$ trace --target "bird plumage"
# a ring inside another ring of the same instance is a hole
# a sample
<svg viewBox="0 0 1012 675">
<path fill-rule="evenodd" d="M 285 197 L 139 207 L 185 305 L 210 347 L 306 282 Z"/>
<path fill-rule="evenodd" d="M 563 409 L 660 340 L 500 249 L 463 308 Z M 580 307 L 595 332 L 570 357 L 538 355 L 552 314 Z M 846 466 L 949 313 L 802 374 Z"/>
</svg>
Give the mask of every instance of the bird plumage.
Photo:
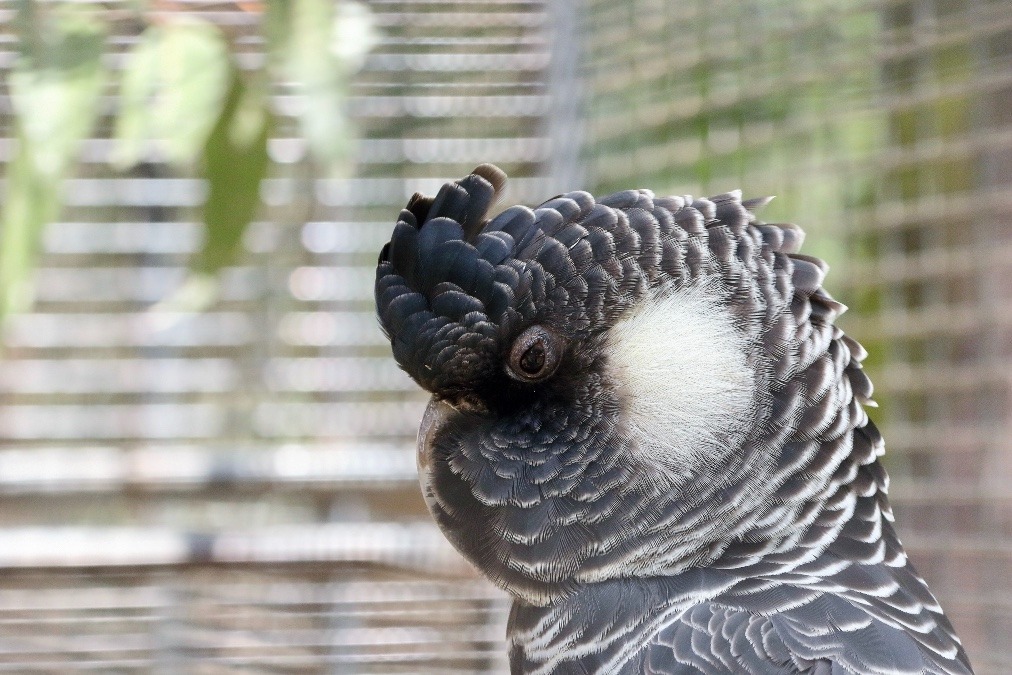
<svg viewBox="0 0 1012 675">
<path fill-rule="evenodd" d="M 753 213 L 769 200 L 743 200 L 737 191 L 708 199 L 657 197 L 647 190 L 623 191 L 598 200 L 586 192 L 569 192 L 535 208 L 511 207 L 488 221 L 486 214 L 506 180 L 501 170 L 486 164 L 430 197 L 413 197 L 379 258 L 376 286 L 377 310 L 397 363 L 433 396 L 419 432 L 419 471 L 426 503 L 449 540 L 489 578 L 515 597 L 508 629 L 514 673 L 969 673 L 969 661 L 935 599 L 909 563 L 891 523 L 881 435 L 865 413 L 873 389 L 860 364 L 865 351 L 832 323 L 844 308 L 822 289 L 825 263 L 798 252 L 804 236 L 795 226 L 762 224 Z"/>
</svg>

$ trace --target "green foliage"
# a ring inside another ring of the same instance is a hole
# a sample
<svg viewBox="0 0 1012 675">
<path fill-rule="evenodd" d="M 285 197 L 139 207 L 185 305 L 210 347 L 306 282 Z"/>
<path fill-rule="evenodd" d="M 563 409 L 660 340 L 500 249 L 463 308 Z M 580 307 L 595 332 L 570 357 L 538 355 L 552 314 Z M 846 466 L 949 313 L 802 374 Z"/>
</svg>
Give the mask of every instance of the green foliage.
<svg viewBox="0 0 1012 675">
<path fill-rule="evenodd" d="M 844 207 L 874 188 L 874 178 L 828 169 L 846 158 L 863 157 L 877 150 L 884 141 L 884 120 L 877 110 L 854 110 L 856 100 L 868 100 L 880 77 L 867 45 L 875 42 L 881 30 L 876 9 L 850 0 L 833 3 L 773 2 L 766 0 L 743 0 L 732 13 L 711 5 L 694 5 L 685 18 L 680 10 L 647 0 L 627 2 L 628 17 L 617 17 L 614 3 L 597 0 L 590 4 L 591 39 L 586 44 L 589 77 L 588 160 L 594 191 L 606 192 L 646 184 L 659 191 L 712 194 L 740 186 L 749 194 L 770 194 L 778 196 L 761 214 L 767 220 L 789 219 L 803 224 L 810 235 L 805 251 L 826 258 L 833 266 L 846 264 L 840 224 Z M 651 20 L 638 23 L 629 18 L 651 14 Z M 844 276 L 833 274 L 830 285 Z"/>
<path fill-rule="evenodd" d="M 294 92 L 302 97 L 303 105 L 299 119 L 300 128 L 314 158 L 330 170 L 347 155 L 352 134 L 341 102 L 346 98 L 350 75 L 360 67 L 362 58 L 376 40 L 371 18 L 363 4 L 343 2 L 336 7 L 332 0 L 268 0 L 265 32 L 272 61 L 280 79 L 290 82 Z"/>
<path fill-rule="evenodd" d="M 146 30 L 130 54 L 122 77 L 115 135 L 118 142 L 114 162 L 124 169 L 146 158 L 149 141 L 160 142 L 159 151 L 168 161 L 180 164 L 190 163 L 199 155 L 213 126 L 221 113 L 231 73 L 228 50 L 223 36 L 213 25 L 190 18 L 153 26 Z"/>
<path fill-rule="evenodd" d="M 298 125 L 314 157 L 325 171 L 332 172 L 349 153 L 351 130 L 343 111 L 351 76 L 376 38 L 367 8 L 351 0 L 340 3 L 336 12 L 332 0 L 267 0 L 261 25 L 270 54 L 264 69 L 240 69 L 231 56 L 228 36 L 216 25 L 187 16 L 159 13 L 159 20 L 146 26 L 129 52 L 118 84 L 119 104 L 112 131 L 116 144 L 110 162 L 120 172 L 142 161 L 166 161 L 182 172 L 194 172 L 207 180 L 208 196 L 201 215 L 205 226 L 204 246 L 190 264 L 195 275 L 157 308 L 200 309 L 213 301 L 216 275 L 221 268 L 235 261 L 245 230 L 260 206 L 259 187 L 269 168 L 267 141 L 276 121 L 270 105 L 271 86 L 282 86 L 302 97 Z M 21 50 L 10 80 L 18 149 L 9 167 L 0 227 L 0 320 L 30 305 L 31 278 L 40 247 L 42 229 L 59 217 L 62 181 L 74 168 L 78 143 L 91 132 L 107 77 L 101 63 L 105 44 L 104 15 L 62 3 L 21 0 L 16 18 Z M 145 18 L 146 2 L 133 2 L 131 8 Z"/>
<path fill-rule="evenodd" d="M 267 141 L 273 124 L 273 117 L 267 108 L 264 87 L 256 83 L 247 84 L 239 73 L 234 73 L 224 108 L 207 140 L 204 150 L 204 174 L 208 182 L 209 192 L 204 214 L 207 227 L 203 249 L 193 265 L 199 273 L 210 275 L 233 260 L 246 227 L 252 219 L 259 204 L 259 184 L 267 169 L 268 163 Z"/>
<path fill-rule="evenodd" d="M 35 266 L 44 226 L 59 216 L 61 184 L 72 164 L 79 141 L 90 132 L 96 115 L 97 101 L 105 80 L 101 59 L 104 37 L 103 26 L 91 13 L 79 8 L 65 7 L 42 16 L 30 1 L 22 4 L 19 20 L 23 35 L 18 58 L 9 79 L 10 93 L 15 115 L 17 153 L 8 167 L 7 187 L 0 219 L 0 317 L 27 307 L 31 300 L 31 274 Z"/>
<path fill-rule="evenodd" d="M 11 312 L 22 311 L 31 304 L 32 294 L 30 279 L 36 262 L 43 227 L 57 217 L 59 212 L 59 179 L 49 175 L 41 174 L 37 171 L 32 151 L 23 134 L 18 133 L 18 152 L 8 167 L 6 196 L 0 218 L 0 304 L 0 316 L 5 316 Z"/>
</svg>

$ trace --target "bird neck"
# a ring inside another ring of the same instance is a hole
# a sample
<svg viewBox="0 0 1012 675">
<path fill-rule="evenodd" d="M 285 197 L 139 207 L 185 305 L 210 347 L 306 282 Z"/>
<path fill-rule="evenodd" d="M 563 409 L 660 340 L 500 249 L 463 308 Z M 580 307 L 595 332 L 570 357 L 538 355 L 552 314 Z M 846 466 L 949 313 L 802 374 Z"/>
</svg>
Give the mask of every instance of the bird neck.
<svg viewBox="0 0 1012 675">
<path fill-rule="evenodd" d="M 532 675 L 547 675 L 560 672 L 577 672 L 626 675 L 642 672 L 642 649 L 653 635 L 668 622 L 703 597 L 712 596 L 734 584 L 735 576 L 727 572 L 695 569 L 671 578 L 617 579 L 584 586 L 571 596 L 547 606 L 529 605 L 520 600 L 514 601 L 508 624 L 511 672 Z"/>
</svg>

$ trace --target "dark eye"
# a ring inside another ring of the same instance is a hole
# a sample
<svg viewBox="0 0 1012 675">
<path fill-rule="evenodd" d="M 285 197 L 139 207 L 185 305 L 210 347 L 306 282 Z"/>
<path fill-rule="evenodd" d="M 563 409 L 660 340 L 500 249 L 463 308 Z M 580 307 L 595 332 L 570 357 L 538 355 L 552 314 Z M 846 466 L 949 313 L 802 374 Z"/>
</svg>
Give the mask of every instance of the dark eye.
<svg viewBox="0 0 1012 675">
<path fill-rule="evenodd" d="M 518 336 L 511 347 L 507 372 L 512 378 L 524 382 L 535 382 L 545 379 L 554 373 L 560 363 L 562 350 L 561 340 L 552 333 L 540 326 L 532 326 Z"/>
<path fill-rule="evenodd" d="M 520 369 L 526 374 L 532 376 L 537 376 L 545 366 L 545 348 L 543 342 L 539 341 L 534 342 L 530 347 L 529 346 L 520 358 L 519 363 Z"/>
</svg>

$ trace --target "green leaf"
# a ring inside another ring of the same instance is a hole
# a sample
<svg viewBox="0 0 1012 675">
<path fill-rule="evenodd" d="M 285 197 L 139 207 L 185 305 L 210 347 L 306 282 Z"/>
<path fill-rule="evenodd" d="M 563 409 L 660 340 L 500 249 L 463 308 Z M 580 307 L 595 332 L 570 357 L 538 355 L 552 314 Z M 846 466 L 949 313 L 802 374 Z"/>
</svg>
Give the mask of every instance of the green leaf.
<svg viewBox="0 0 1012 675">
<path fill-rule="evenodd" d="M 263 20 L 263 32 L 267 47 L 268 54 L 271 60 L 283 66 L 287 51 L 289 41 L 292 36 L 292 16 L 290 0 L 266 0 L 264 7 Z"/>
<path fill-rule="evenodd" d="M 60 203 L 60 182 L 57 178 L 39 173 L 29 145 L 22 136 L 18 140 L 18 152 L 8 167 L 6 193 L 0 218 L 0 299 L 0 318 L 5 318 L 12 313 L 26 310 L 31 304 L 33 295 L 31 280 L 41 246 L 41 236 L 44 226 L 58 218 Z"/>
<path fill-rule="evenodd" d="M 222 108 L 229 83 L 229 56 L 227 46 L 219 29 L 208 22 L 192 18 L 180 18 L 167 23 L 149 27 L 129 54 L 122 78 L 120 93 L 120 109 L 115 130 L 117 146 L 114 162 L 121 167 L 130 166 L 145 158 L 154 145 L 157 154 L 171 162 L 184 165 L 193 161 L 202 149 Z"/>
<path fill-rule="evenodd" d="M 293 39 L 288 41 L 287 66 L 288 76 L 294 81 L 297 92 L 303 96 L 303 106 L 299 117 L 300 127 L 312 153 L 326 165 L 344 157 L 347 149 L 347 132 L 343 120 L 342 103 L 346 96 L 347 88 L 346 76 L 336 67 L 336 62 L 330 53 L 331 32 L 334 21 L 334 4 L 328 0 L 295 0 L 291 3 Z"/>
<path fill-rule="evenodd" d="M 360 67 L 365 54 L 377 40 L 371 13 L 363 4 L 349 0 L 339 3 L 337 13 L 332 0 L 268 0 L 265 18 L 265 30 L 274 65 L 281 70 L 281 76 L 290 81 L 294 92 L 302 98 L 299 120 L 300 130 L 315 158 L 324 166 L 331 167 L 348 155 L 352 132 L 345 110 L 350 75 Z"/>
<path fill-rule="evenodd" d="M 361 68 L 368 53 L 378 42 L 381 36 L 377 28 L 373 14 L 366 4 L 353 0 L 346 0 L 339 3 L 332 34 L 331 51 L 344 71 L 348 73 L 356 72 Z"/>
<path fill-rule="evenodd" d="M 105 76 L 101 61 L 104 39 L 103 26 L 84 8 L 66 7 L 44 12 L 33 2 L 24 2 L 18 16 L 18 26 L 24 34 L 19 55 L 9 79 L 9 89 L 15 117 L 17 152 L 8 169 L 5 195 L 0 213 L 0 319 L 29 307 L 32 297 L 31 280 L 41 246 L 43 228 L 58 217 L 61 204 L 61 183 L 74 161 L 79 141 L 87 136 L 94 123 Z"/>
<path fill-rule="evenodd" d="M 41 17 L 34 8 L 24 10 L 30 20 L 23 24 L 26 30 L 40 31 L 31 41 L 26 42 L 9 78 L 11 100 L 23 140 L 30 148 L 29 156 L 38 173 L 55 177 L 62 176 L 74 158 L 79 141 L 85 137 L 93 126 L 97 111 L 97 101 L 106 77 L 101 58 L 105 37 L 102 25 L 92 18 L 92 13 L 79 8 L 63 7 Z"/>
<path fill-rule="evenodd" d="M 166 298 L 149 308 L 146 319 L 147 326 L 156 332 L 171 328 L 188 315 L 208 309 L 220 296 L 220 279 L 216 275 L 201 273 L 191 273 L 181 286 Z"/>
<path fill-rule="evenodd" d="M 269 109 L 265 86 L 259 82 L 248 82 L 243 79 L 250 76 L 234 70 L 223 109 L 207 140 L 204 150 L 204 175 L 208 183 L 208 198 L 204 208 L 205 238 L 203 246 L 192 267 L 200 274 L 213 274 L 234 261 L 244 233 L 260 205 L 259 185 L 268 167 L 267 141 L 273 125 L 273 117 Z"/>
</svg>

